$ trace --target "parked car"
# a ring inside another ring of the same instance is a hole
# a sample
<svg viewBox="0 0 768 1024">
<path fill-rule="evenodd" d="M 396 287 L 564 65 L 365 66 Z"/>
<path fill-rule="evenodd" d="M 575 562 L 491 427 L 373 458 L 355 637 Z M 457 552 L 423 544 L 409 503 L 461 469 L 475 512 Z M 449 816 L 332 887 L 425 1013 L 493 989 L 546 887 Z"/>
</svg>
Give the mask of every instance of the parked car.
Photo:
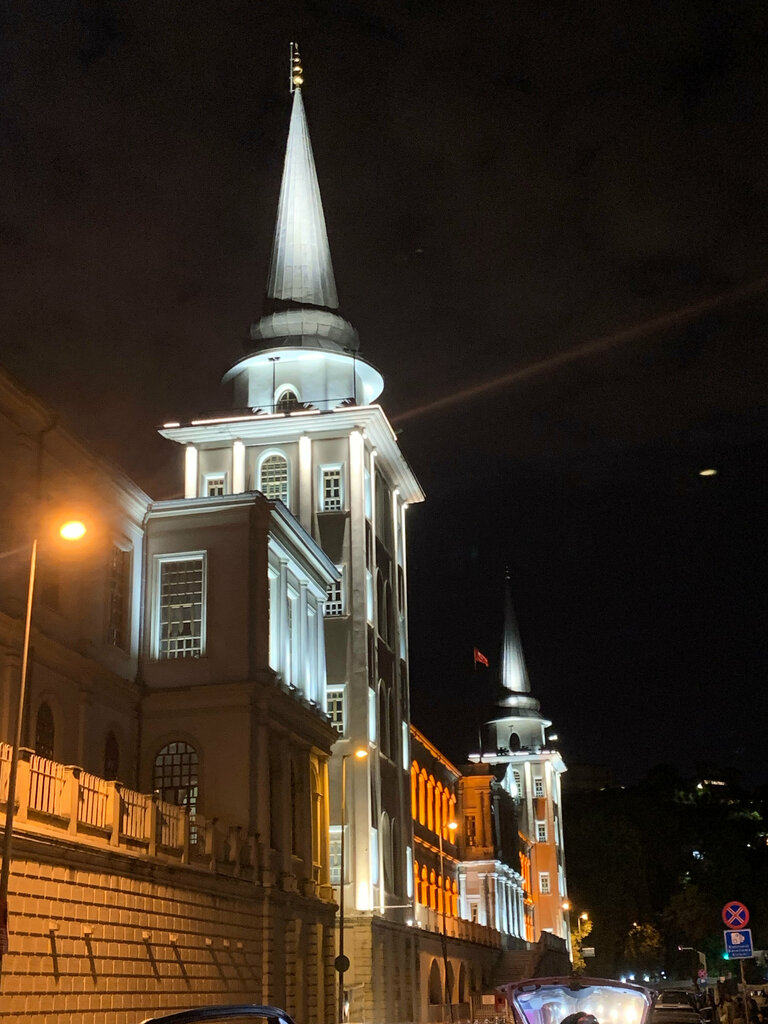
<svg viewBox="0 0 768 1024">
<path fill-rule="evenodd" d="M 664 991 L 660 992 L 656 1000 L 655 1006 L 680 1006 L 696 1009 L 696 1001 L 693 993 L 682 989 L 669 989 Z"/>
<path fill-rule="evenodd" d="M 556 977 L 513 982 L 499 987 L 506 997 L 513 1011 L 517 1024 L 610 1024 L 648 1024 L 655 992 L 643 986 L 604 979 L 569 977 Z"/>
<path fill-rule="evenodd" d="M 293 1019 L 284 1011 L 278 1007 L 251 1004 L 241 1005 L 216 1005 L 178 1011 L 169 1014 L 145 1019 L 141 1024 L 205 1024 L 205 1022 L 218 1022 L 218 1024 L 276 1024 L 294 1024 Z"/>
</svg>

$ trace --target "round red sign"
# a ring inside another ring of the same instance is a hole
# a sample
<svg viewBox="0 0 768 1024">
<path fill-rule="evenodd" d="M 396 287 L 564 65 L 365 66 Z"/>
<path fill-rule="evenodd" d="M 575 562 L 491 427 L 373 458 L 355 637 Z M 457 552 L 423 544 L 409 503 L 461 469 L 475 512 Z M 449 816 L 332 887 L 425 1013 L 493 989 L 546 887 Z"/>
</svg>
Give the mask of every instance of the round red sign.
<svg viewBox="0 0 768 1024">
<path fill-rule="evenodd" d="M 728 928 L 735 929 L 745 928 L 749 921 L 749 912 L 746 906 L 742 903 L 738 901 L 731 901 L 724 906 L 722 912 L 722 918 L 725 924 Z"/>
</svg>

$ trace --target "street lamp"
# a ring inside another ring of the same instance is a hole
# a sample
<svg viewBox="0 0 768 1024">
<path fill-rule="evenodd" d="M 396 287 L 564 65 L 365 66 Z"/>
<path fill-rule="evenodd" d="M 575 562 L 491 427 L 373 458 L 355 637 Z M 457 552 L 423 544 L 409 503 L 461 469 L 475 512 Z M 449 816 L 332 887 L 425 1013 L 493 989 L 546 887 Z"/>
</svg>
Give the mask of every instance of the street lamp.
<svg viewBox="0 0 768 1024">
<path fill-rule="evenodd" d="M 448 1004 L 451 1021 L 453 1021 L 453 1012 L 450 994 L 447 990 L 448 986 L 448 971 L 449 967 L 447 949 L 446 922 L 446 893 L 444 871 L 443 832 L 443 825 L 441 823 L 438 827 L 440 866 L 442 921 L 441 938 L 445 977 L 444 993 L 449 995 Z M 452 833 L 459 827 L 455 821 L 449 821 L 446 827 Z"/>
<path fill-rule="evenodd" d="M 360 761 L 368 757 L 368 751 L 364 748 L 358 748 L 354 752 L 342 755 L 341 764 L 341 825 L 340 858 L 339 903 L 339 952 L 335 962 L 335 967 L 339 976 L 338 983 L 338 1024 L 343 1024 L 344 1016 L 344 974 L 348 969 L 350 965 L 349 959 L 344 955 L 345 855 L 346 796 L 346 763 L 349 757 L 353 756 Z"/>
<path fill-rule="evenodd" d="M 29 567 L 24 634 L 22 649 L 20 677 L 13 745 L 10 762 L 3 842 L 2 864 L 0 868 L 0 967 L 3 955 L 8 951 L 8 893 L 12 852 L 17 777 L 24 711 L 33 603 L 34 599 L 37 563 L 38 537 L 34 536 L 32 543 Z M 68 520 L 59 526 L 59 534 L 62 539 L 72 541 L 81 539 L 87 532 L 85 524 L 79 520 Z"/>
</svg>

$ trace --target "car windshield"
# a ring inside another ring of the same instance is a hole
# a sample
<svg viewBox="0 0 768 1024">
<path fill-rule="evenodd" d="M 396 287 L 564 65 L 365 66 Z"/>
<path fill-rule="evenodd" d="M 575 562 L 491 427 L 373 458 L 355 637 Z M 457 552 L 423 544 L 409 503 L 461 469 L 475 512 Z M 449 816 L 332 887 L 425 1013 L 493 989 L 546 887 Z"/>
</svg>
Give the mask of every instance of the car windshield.
<svg viewBox="0 0 768 1024">
<path fill-rule="evenodd" d="M 589 1014 L 596 1018 L 598 1024 L 643 1024 L 651 1000 L 643 990 L 597 982 L 593 984 L 574 984 L 568 981 L 558 984 L 547 984 L 515 987 L 512 997 L 515 1009 L 523 1019 L 522 1024 L 560 1024 L 567 1017 L 575 1013 Z"/>
</svg>

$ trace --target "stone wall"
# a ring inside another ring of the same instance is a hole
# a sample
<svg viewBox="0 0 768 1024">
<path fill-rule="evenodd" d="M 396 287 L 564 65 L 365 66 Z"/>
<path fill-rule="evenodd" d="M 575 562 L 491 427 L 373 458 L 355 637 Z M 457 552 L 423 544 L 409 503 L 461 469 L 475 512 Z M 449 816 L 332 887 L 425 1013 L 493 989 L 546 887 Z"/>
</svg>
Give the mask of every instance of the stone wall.
<svg viewBox="0 0 768 1024">
<path fill-rule="evenodd" d="M 334 1018 L 333 934 L 334 904 L 190 865 L 162 863 L 154 859 L 82 846 L 77 843 L 22 834 L 16 839 L 9 898 L 10 951 L 3 959 L 0 983 L 0 1021 L 33 1024 L 135 1024 L 155 1013 L 208 1003 L 253 1001 L 280 1004 L 304 1024 L 321 1024 Z"/>
</svg>

